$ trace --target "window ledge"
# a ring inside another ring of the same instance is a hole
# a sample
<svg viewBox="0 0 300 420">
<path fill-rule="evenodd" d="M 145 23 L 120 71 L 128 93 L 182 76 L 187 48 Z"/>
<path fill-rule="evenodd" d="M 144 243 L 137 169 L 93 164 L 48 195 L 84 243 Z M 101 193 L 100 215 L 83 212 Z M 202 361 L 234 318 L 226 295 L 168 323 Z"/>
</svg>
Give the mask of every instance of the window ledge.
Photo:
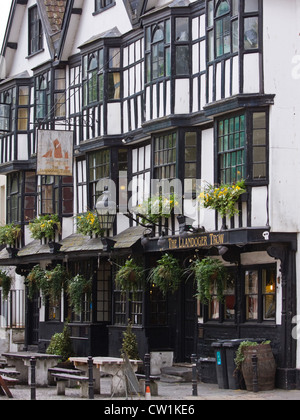
<svg viewBox="0 0 300 420">
<path fill-rule="evenodd" d="M 204 107 L 205 116 L 210 117 L 224 112 L 228 112 L 248 107 L 256 107 L 274 105 L 274 101 L 275 95 L 269 94 L 262 94 L 258 93 L 256 94 L 240 94 L 223 99 L 218 101 L 212 102 Z"/>
<path fill-rule="evenodd" d="M 29 59 L 45 51 L 45 49 L 43 48 L 35 52 L 30 54 L 26 57 L 24 58 Z"/>
</svg>

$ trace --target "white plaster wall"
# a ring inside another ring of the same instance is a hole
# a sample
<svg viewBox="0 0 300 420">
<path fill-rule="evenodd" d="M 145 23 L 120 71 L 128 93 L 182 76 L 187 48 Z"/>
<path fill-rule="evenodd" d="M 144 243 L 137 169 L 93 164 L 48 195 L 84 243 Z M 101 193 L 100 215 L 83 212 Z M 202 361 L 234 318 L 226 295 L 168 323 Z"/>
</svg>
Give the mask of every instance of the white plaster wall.
<svg viewBox="0 0 300 420">
<path fill-rule="evenodd" d="M 204 130 L 202 133 L 202 143 L 201 166 L 202 171 L 201 176 L 201 180 L 210 184 L 214 184 L 214 167 L 212 163 L 214 160 L 214 132 L 213 127 L 212 129 Z M 201 212 L 200 219 L 200 225 L 205 227 L 207 231 L 213 231 L 215 228 L 215 211 L 201 208 L 200 211 Z"/>
<path fill-rule="evenodd" d="M 103 33 L 115 27 L 123 34 L 130 31 L 132 28 L 126 9 L 122 0 L 116 0 L 116 5 L 105 11 L 105 13 L 100 13 L 93 16 L 95 10 L 94 1 L 84 1 L 82 7 L 82 13 L 78 27 L 76 29 L 76 33 L 73 46 L 70 55 L 75 54 L 79 52 L 78 47 L 96 35 Z"/>
<path fill-rule="evenodd" d="M 6 221 L 6 177 L 2 175 L 0 175 L 0 225 L 4 225 Z"/>
<path fill-rule="evenodd" d="M 300 177 L 300 151 L 299 147 L 300 133 L 300 103 L 299 99 L 300 79 L 296 80 L 294 76 L 292 60 L 295 55 L 300 54 L 299 19 L 299 0 L 289 0 L 288 7 L 283 7 L 281 0 L 264 0 L 264 80 L 266 93 L 275 94 L 275 105 L 271 107 L 270 112 L 270 223 L 273 231 L 290 232 L 299 231 L 300 214 L 298 209 L 300 204 L 299 190 L 296 186 Z"/>
</svg>

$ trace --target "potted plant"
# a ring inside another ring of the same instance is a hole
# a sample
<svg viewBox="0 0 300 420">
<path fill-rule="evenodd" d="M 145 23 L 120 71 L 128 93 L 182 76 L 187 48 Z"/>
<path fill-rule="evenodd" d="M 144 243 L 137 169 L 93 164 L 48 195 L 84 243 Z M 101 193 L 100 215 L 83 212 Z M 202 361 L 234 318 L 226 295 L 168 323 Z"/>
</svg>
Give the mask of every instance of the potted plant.
<svg viewBox="0 0 300 420">
<path fill-rule="evenodd" d="M 224 280 L 227 275 L 227 270 L 220 260 L 208 257 L 201 260 L 196 260 L 187 271 L 195 275 L 195 279 L 197 283 L 197 298 L 204 304 L 209 304 L 212 299 L 212 292 L 214 286 L 217 290 L 217 300 L 222 301 L 224 297 L 223 295 L 224 291 Z"/>
<path fill-rule="evenodd" d="M 135 292 L 139 289 L 144 278 L 144 271 L 142 267 L 135 263 L 134 259 L 128 259 L 124 265 L 118 271 L 115 278 L 116 286 L 123 292 L 131 291 Z"/>
<path fill-rule="evenodd" d="M 51 340 L 46 352 L 49 355 L 56 355 L 61 356 L 61 358 L 62 362 L 66 362 L 70 357 L 74 356 L 74 353 L 71 340 L 69 327 L 66 325 L 64 328 L 62 333 L 57 333 L 52 336 Z"/>
<path fill-rule="evenodd" d="M 174 293 L 178 290 L 181 282 L 182 274 L 182 270 L 177 259 L 170 254 L 166 253 L 161 259 L 157 261 L 157 266 L 152 269 L 149 276 L 148 280 L 156 287 L 165 295 L 169 292 Z"/>
<path fill-rule="evenodd" d="M 56 232 L 61 233 L 61 224 L 58 215 L 45 215 L 36 218 L 29 223 L 29 227 L 31 234 L 32 238 L 38 240 L 48 239 L 49 242 L 54 242 L 55 240 Z"/>
<path fill-rule="evenodd" d="M 2 289 L 2 297 L 5 301 L 6 300 L 8 299 L 11 288 L 12 281 L 11 277 L 5 272 L 6 271 L 0 270 L 0 286 Z"/>
<path fill-rule="evenodd" d="M 84 214 L 76 216 L 77 230 L 77 232 L 85 236 L 89 236 L 91 237 L 94 235 L 98 236 L 102 236 L 103 232 L 103 231 L 100 227 L 100 223 L 98 218 L 96 214 L 95 213 L 90 211 Z"/>
<path fill-rule="evenodd" d="M 18 225 L 12 224 L 11 224 L 0 227 L 0 245 L 5 245 L 7 246 L 7 250 L 11 258 L 16 256 L 18 252 L 18 247 L 17 243 L 20 237 L 21 233 L 21 227 Z"/>
<path fill-rule="evenodd" d="M 127 325 L 126 331 L 123 332 L 123 336 L 121 354 L 122 355 L 124 354 L 128 356 L 129 359 L 134 360 L 140 360 L 137 338 L 133 331 L 132 330 L 132 323 L 129 319 L 128 327 Z"/>
<path fill-rule="evenodd" d="M 253 365 L 252 356 L 257 356 L 257 369 L 258 391 L 266 391 L 273 390 L 275 386 L 276 365 L 271 346 L 269 341 L 265 341 L 260 344 L 257 342 L 246 341 L 241 343 L 237 352 L 235 362 L 237 370 L 241 370 L 244 378 L 247 390 L 251 392 L 254 391 L 253 382 L 254 376 Z"/>
<path fill-rule="evenodd" d="M 68 285 L 68 293 L 70 301 L 71 306 L 73 307 L 76 313 L 80 313 L 82 309 L 82 303 L 83 297 L 86 293 L 88 295 L 88 299 L 90 299 L 91 294 L 92 290 L 92 279 L 87 280 L 84 276 L 78 274 L 74 277 L 69 280 Z"/>
<path fill-rule="evenodd" d="M 220 186 L 216 186 L 208 184 L 204 190 L 198 197 L 202 204 L 204 208 L 215 209 L 221 216 L 223 218 L 227 216 L 232 217 L 239 212 L 235 205 L 238 200 L 242 194 L 246 193 L 246 188 L 244 179 L 234 184 L 221 184 Z"/>
<path fill-rule="evenodd" d="M 157 224 L 161 218 L 170 218 L 173 212 L 177 210 L 177 213 L 181 213 L 179 206 L 179 201 L 174 193 L 167 197 L 163 197 L 162 195 L 149 197 L 149 198 L 135 208 L 134 211 L 141 219 L 142 223 L 146 225 Z"/>
</svg>

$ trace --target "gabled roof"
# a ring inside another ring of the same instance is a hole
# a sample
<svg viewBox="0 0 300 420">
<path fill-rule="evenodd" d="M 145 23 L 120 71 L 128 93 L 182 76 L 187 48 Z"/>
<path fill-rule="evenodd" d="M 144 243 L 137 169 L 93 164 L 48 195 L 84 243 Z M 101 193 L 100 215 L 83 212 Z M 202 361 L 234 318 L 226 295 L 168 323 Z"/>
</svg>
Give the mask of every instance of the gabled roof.
<svg viewBox="0 0 300 420">
<path fill-rule="evenodd" d="M 72 0 L 36 0 L 45 35 L 46 37 L 51 57 L 55 58 L 60 44 L 60 40 L 64 24 L 66 10 L 68 3 L 72 3 Z M 1 55 L 5 57 L 6 64 L 8 67 L 8 71 L 13 60 L 15 52 L 18 47 L 20 32 L 25 17 L 25 13 L 27 9 L 28 0 L 13 0 L 12 3 L 2 47 L 1 51 Z"/>
<path fill-rule="evenodd" d="M 55 34 L 61 31 L 65 13 L 66 9 L 67 0 L 55 0 L 57 1 L 49 0 L 37 0 L 40 8 L 41 16 L 44 18 L 45 24 L 47 27 L 47 32 L 51 35 Z"/>
<path fill-rule="evenodd" d="M 146 0 L 123 0 L 125 6 L 129 17 L 133 26 L 135 26 L 139 24 L 139 20 L 143 12 L 144 7 L 146 2 Z"/>
<path fill-rule="evenodd" d="M 40 15 L 43 25 L 44 30 L 52 58 L 57 57 L 57 50 L 59 43 L 65 14 L 66 10 L 67 0 L 37 0 Z"/>
</svg>

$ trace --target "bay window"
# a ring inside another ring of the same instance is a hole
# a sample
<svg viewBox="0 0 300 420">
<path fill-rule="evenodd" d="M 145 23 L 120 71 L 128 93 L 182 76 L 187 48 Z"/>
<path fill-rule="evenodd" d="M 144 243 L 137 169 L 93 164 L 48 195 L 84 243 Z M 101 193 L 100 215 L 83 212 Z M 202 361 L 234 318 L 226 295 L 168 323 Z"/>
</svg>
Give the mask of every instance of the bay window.
<svg viewBox="0 0 300 420">
<path fill-rule="evenodd" d="M 255 183 L 266 183 L 268 180 L 268 114 L 265 110 L 249 111 L 222 119 L 217 122 L 217 142 L 219 169 L 218 178 L 218 182 L 225 184 L 230 184 L 235 183 L 243 179 Z"/>
<path fill-rule="evenodd" d="M 146 40 L 145 44 L 146 54 L 145 58 L 146 64 L 146 81 L 150 82 L 162 77 L 169 77 L 171 74 L 171 21 L 167 20 L 151 26 L 146 29 Z"/>
</svg>

